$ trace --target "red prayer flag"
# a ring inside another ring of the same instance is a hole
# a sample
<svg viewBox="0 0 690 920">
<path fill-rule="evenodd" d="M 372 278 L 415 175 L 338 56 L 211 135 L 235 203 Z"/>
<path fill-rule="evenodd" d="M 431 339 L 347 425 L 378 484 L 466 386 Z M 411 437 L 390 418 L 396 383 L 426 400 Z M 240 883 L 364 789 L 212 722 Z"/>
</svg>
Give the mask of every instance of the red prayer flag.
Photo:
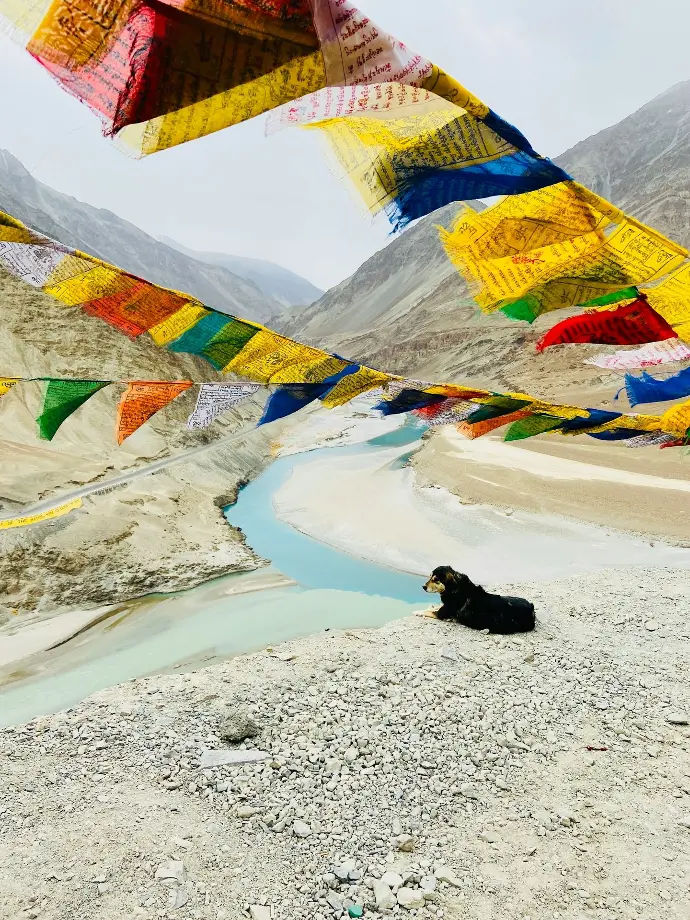
<svg viewBox="0 0 690 920">
<path fill-rule="evenodd" d="M 559 344 L 574 343 L 624 345 L 639 345 L 679 337 L 666 320 L 653 310 L 644 298 L 640 297 L 632 303 L 609 310 L 583 314 L 571 317 L 555 325 L 537 344 L 537 350 L 541 352 L 547 348 Z"/>
</svg>

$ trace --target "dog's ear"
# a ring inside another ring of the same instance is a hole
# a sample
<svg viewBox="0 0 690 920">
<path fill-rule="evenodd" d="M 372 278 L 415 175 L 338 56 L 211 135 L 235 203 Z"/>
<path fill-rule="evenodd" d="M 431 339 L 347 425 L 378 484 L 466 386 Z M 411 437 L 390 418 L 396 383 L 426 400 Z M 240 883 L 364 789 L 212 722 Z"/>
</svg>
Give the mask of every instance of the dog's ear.
<svg viewBox="0 0 690 920">
<path fill-rule="evenodd" d="M 440 578 L 446 587 L 455 587 L 459 576 L 451 566 L 443 566 L 440 571 L 441 573 Z"/>
</svg>

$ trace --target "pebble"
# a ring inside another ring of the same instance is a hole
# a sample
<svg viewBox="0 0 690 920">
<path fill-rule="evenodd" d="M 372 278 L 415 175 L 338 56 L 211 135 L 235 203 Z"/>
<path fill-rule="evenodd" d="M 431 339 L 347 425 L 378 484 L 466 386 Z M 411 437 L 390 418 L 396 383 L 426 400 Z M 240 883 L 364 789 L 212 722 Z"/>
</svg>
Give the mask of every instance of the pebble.
<svg viewBox="0 0 690 920">
<path fill-rule="evenodd" d="M 302 821 L 297 820 L 293 824 L 293 832 L 297 837 L 302 838 L 308 838 L 312 833 L 312 827 L 308 824 Z"/>
<path fill-rule="evenodd" d="M 404 852 L 413 852 L 415 848 L 415 842 L 413 837 L 408 834 L 400 834 L 396 839 L 396 846 L 399 851 Z"/>
<path fill-rule="evenodd" d="M 174 860 L 162 864 L 156 869 L 155 878 L 158 880 L 172 880 L 181 885 L 185 880 L 185 872 L 183 862 Z"/>
<path fill-rule="evenodd" d="M 677 711 L 667 711 L 665 714 L 666 721 L 670 724 L 684 726 L 690 724 L 690 719 L 687 714 Z"/>
<path fill-rule="evenodd" d="M 251 715 L 240 710 L 236 710 L 226 715 L 218 726 L 218 734 L 221 740 L 231 743 L 239 743 L 247 739 L 255 737 L 261 732 L 261 728 Z"/>
<path fill-rule="evenodd" d="M 381 878 L 381 882 L 390 888 L 395 893 L 403 884 L 403 878 L 396 872 L 389 871 L 383 874 Z"/>
<path fill-rule="evenodd" d="M 434 875 L 437 880 L 448 884 L 454 887 L 458 888 L 462 887 L 462 883 L 448 866 L 440 866 L 435 870 Z"/>
<path fill-rule="evenodd" d="M 267 906 L 257 905 L 252 905 L 250 908 L 250 916 L 251 920 L 272 920 L 271 908 Z"/>
<path fill-rule="evenodd" d="M 399 905 L 408 910 L 417 909 L 425 906 L 425 898 L 421 891 L 405 887 L 397 892 L 396 898 Z"/>
<path fill-rule="evenodd" d="M 396 898 L 390 887 L 381 880 L 375 880 L 373 889 L 376 906 L 378 910 L 389 910 L 395 907 L 397 903 Z"/>
</svg>

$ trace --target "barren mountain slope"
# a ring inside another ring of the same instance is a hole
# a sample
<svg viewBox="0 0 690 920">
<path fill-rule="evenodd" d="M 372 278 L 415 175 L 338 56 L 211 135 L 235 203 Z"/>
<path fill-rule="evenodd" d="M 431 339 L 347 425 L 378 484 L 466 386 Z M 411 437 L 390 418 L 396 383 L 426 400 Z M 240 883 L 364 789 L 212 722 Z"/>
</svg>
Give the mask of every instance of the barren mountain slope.
<svg viewBox="0 0 690 920">
<path fill-rule="evenodd" d="M 239 482 L 255 474 L 268 460 L 270 452 L 267 434 L 251 430 L 260 407 L 251 403 L 222 417 L 205 431 L 187 432 L 184 422 L 194 406 L 195 391 L 186 392 L 118 448 L 115 442 L 115 411 L 121 388 L 111 387 L 99 392 L 64 423 L 52 442 L 39 441 L 34 419 L 40 410 L 42 386 L 39 382 L 18 386 L 0 400 L 0 517 L 7 517 L 40 498 L 67 493 L 72 488 L 190 447 L 220 439 L 245 426 L 252 432 L 244 442 L 218 449 L 97 498 L 85 500 L 83 509 L 51 524 L 25 529 L 0 531 L 0 621 L 9 609 L 49 611 L 61 605 L 87 607 L 134 597 L 149 591 L 172 590 L 199 583 L 224 572 L 256 567 L 259 561 L 222 517 L 220 506 L 233 498 Z M 8 376 L 69 376 L 102 379 L 221 379 L 206 362 L 155 347 L 145 335 L 133 342 L 99 320 L 63 306 L 0 272 L 0 295 L 4 309 L 0 345 L 0 374 Z"/>
<path fill-rule="evenodd" d="M 191 294 L 215 309 L 261 321 L 267 321 L 283 312 L 283 304 L 262 292 L 256 284 L 220 265 L 209 265 L 160 242 L 111 212 L 91 206 L 59 192 L 35 180 L 19 161 L 7 152 L 0 149 L 0 208 L 28 225 L 65 244 L 97 256 L 149 281 Z"/>
</svg>

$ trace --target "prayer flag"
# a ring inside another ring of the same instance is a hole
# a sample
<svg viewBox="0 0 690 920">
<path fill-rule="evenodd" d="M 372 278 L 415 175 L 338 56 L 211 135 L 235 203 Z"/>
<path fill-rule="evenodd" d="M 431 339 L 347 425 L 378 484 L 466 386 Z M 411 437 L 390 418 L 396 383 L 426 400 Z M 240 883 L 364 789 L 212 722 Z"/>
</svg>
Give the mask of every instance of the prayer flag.
<svg viewBox="0 0 690 920">
<path fill-rule="evenodd" d="M 137 381 L 129 383 L 118 404 L 116 429 L 117 443 L 121 444 L 156 413 L 167 405 L 183 392 L 192 386 L 192 381 L 161 382 L 155 381 Z"/>
<path fill-rule="evenodd" d="M 633 350 L 615 352 L 611 355 L 599 355 L 588 359 L 584 362 L 606 369 L 619 370 L 635 369 L 656 366 L 690 359 L 690 347 L 676 339 L 647 344 Z"/>
<path fill-rule="evenodd" d="M 515 441 L 530 438 L 557 429 L 563 425 L 563 419 L 555 418 L 551 416 L 536 414 L 532 414 L 524 419 L 514 422 L 506 433 L 504 441 Z"/>
<path fill-rule="evenodd" d="M 653 403 L 679 399 L 690 396 L 690 368 L 687 368 L 672 376 L 664 379 L 656 379 L 645 371 L 639 377 L 626 373 L 625 382 L 625 387 L 629 402 L 632 407 L 642 403 Z"/>
<path fill-rule="evenodd" d="M 244 383 L 240 384 L 206 383 L 200 387 L 195 408 L 187 422 L 187 428 L 191 430 L 206 428 L 223 413 L 236 406 L 256 393 L 260 388 L 259 384 Z"/>
<path fill-rule="evenodd" d="M 629 304 L 598 312 L 591 312 L 568 318 L 555 325 L 539 341 L 536 346 L 539 352 L 555 345 L 572 343 L 609 344 L 630 345 L 648 343 L 677 338 L 675 331 L 664 319 L 649 306 L 645 298 L 641 297 Z"/>
<path fill-rule="evenodd" d="M 21 380 L 21 378 L 11 377 L 0 377 L 0 397 L 4 396 L 8 392 Z"/>
<path fill-rule="evenodd" d="M 633 219 L 598 196 L 574 182 L 564 182 L 522 196 L 506 199 L 479 214 L 466 206 L 459 214 L 452 229 L 440 233 L 449 257 L 467 281 L 471 292 L 484 312 L 492 312 L 507 307 L 529 321 L 548 311 L 574 306 L 633 285 L 649 284 L 679 267 L 687 257 L 687 250 Z"/>
<path fill-rule="evenodd" d="M 77 380 L 70 380 L 49 378 L 46 382 L 42 410 L 37 419 L 40 438 L 47 440 L 52 439 L 64 421 L 92 396 L 101 389 L 109 385 L 109 381 Z"/>
</svg>

